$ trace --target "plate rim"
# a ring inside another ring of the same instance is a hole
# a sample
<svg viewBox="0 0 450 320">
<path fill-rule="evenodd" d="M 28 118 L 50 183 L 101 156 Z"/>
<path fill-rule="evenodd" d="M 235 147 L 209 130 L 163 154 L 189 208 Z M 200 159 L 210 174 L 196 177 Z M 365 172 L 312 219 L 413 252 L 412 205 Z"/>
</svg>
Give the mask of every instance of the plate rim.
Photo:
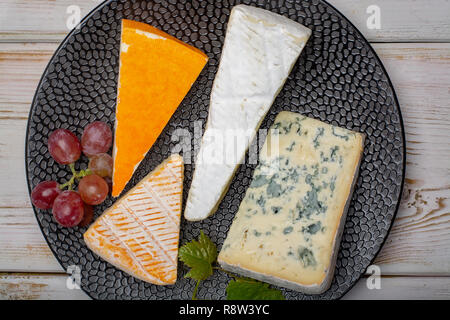
<svg viewBox="0 0 450 320">
<path fill-rule="evenodd" d="M 368 267 L 372 265 L 383 247 L 390 233 L 398 212 L 400 206 L 405 183 L 406 165 L 406 137 L 404 123 L 400 105 L 398 99 L 395 88 L 385 67 L 372 45 L 355 25 L 333 5 L 326 0 L 317 0 L 326 4 L 342 19 L 352 27 L 361 38 L 365 41 L 365 45 L 369 47 L 382 70 L 391 89 L 394 101 L 399 117 L 399 124 L 401 129 L 402 149 L 403 153 L 402 160 L 402 176 L 399 193 L 399 197 L 388 228 L 386 235 L 381 243 L 379 248 L 374 254 L 374 256 L 365 270 L 359 276 L 342 294 L 337 300 L 342 299 L 361 279 L 366 272 Z M 31 202 L 31 188 L 28 164 L 28 145 L 29 139 L 30 121 L 34 106 L 37 99 L 38 90 L 41 86 L 44 79 L 48 72 L 53 60 L 65 44 L 82 25 L 93 15 L 99 10 L 110 3 L 117 2 L 117 0 L 105 0 L 94 8 L 86 15 L 79 22 L 64 38 L 55 50 L 46 66 L 36 87 L 28 115 L 27 124 L 25 135 L 25 152 L 24 156 L 25 166 L 25 170 L 28 192 Z M 38 218 L 38 213 L 36 208 L 32 205 L 35 218 L 39 226 L 40 231 L 44 238 L 53 255 L 67 275 L 67 272 L 59 256 L 50 244 L 48 238 L 44 233 L 42 225 Z M 89 291 L 80 286 L 81 290 L 89 296 L 92 300 L 96 300 Z M 242 3 L 237 3 L 237 5 Z"/>
<path fill-rule="evenodd" d="M 31 203 L 31 195 L 32 189 L 31 189 L 29 173 L 27 151 L 28 151 L 30 123 L 30 119 L 34 108 L 33 108 L 37 99 L 38 90 L 41 86 L 44 79 L 51 65 L 53 60 L 57 55 L 72 35 L 76 32 L 77 28 L 82 26 L 84 22 L 88 20 L 95 13 L 110 2 L 115 0 L 106 0 L 101 3 L 95 7 L 85 16 L 80 21 L 64 38 L 55 50 L 46 66 L 36 87 L 32 102 L 31 103 L 30 110 L 28 115 L 27 124 L 25 135 L 25 152 L 24 156 L 27 185 L 29 197 Z M 38 214 L 37 210 L 33 204 L 32 206 L 35 218 L 39 226 L 40 231 L 47 244 L 53 255 L 66 274 L 67 272 L 59 256 L 56 252 L 52 247 L 47 237 L 44 233 L 42 225 L 38 218 Z M 81 290 L 89 296 L 93 300 L 97 300 L 92 296 L 90 292 L 86 291 L 82 286 L 80 286 Z"/>
<path fill-rule="evenodd" d="M 389 226 L 385 237 L 380 245 L 379 249 L 375 252 L 374 256 L 365 270 L 353 284 L 343 292 L 339 300 L 343 298 L 361 279 L 367 271 L 368 267 L 372 265 L 375 260 L 386 242 L 387 238 L 388 238 L 400 207 L 402 196 L 404 189 L 405 178 L 406 172 L 406 137 L 404 123 L 400 105 L 396 92 L 395 88 L 385 67 L 372 45 L 355 25 L 333 5 L 328 2 L 328 0 L 319 0 L 325 3 L 332 8 L 335 12 L 337 14 L 348 23 L 365 42 L 367 46 L 371 49 L 382 70 L 385 75 L 389 85 L 392 90 L 392 93 L 398 114 L 399 114 L 399 122 L 401 130 L 402 142 L 402 149 L 403 153 L 402 162 L 402 176 L 400 188 L 399 193 L 399 198 L 395 209 Z"/>
</svg>

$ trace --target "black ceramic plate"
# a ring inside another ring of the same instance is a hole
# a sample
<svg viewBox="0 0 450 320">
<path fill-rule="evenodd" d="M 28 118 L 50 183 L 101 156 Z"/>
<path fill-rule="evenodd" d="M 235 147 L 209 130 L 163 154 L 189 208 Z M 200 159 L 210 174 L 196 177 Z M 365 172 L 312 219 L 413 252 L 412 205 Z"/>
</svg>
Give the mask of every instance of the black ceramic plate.
<svg viewBox="0 0 450 320">
<path fill-rule="evenodd" d="M 401 114 L 394 90 L 386 72 L 374 51 L 358 30 L 332 6 L 321 0 L 251 1 L 197 1 L 183 0 L 127 1 L 105 1 L 82 21 L 80 28 L 72 31 L 57 50 L 44 73 L 36 93 L 29 116 L 26 150 L 27 177 L 30 190 L 41 181 L 51 179 L 61 182 L 69 178 L 69 169 L 52 161 L 47 149 L 47 136 L 55 128 L 68 128 L 80 136 L 85 125 L 94 120 L 103 120 L 113 126 L 119 63 L 120 23 L 122 18 L 146 22 L 204 51 L 210 59 L 200 76 L 136 172 L 127 189 L 135 184 L 169 155 L 172 146 L 171 133 L 179 127 L 193 131 L 193 122 L 200 120 L 205 124 L 208 115 L 209 95 L 218 65 L 230 10 L 237 3 L 251 4 L 283 15 L 312 29 L 313 33 L 284 87 L 260 127 L 268 128 L 280 110 L 291 110 L 339 126 L 365 133 L 367 137 L 360 172 L 350 206 L 337 261 L 335 276 L 330 289 L 321 295 L 307 295 L 283 289 L 287 299 L 338 299 L 353 286 L 374 259 L 386 238 L 398 207 L 403 185 L 405 162 L 405 141 Z M 37 220 L 50 247 L 64 269 L 76 264 L 81 270 L 81 288 L 94 299 L 190 299 L 195 283 L 183 277 L 187 269 L 180 263 L 177 283 L 172 286 L 157 286 L 142 282 L 115 268 L 95 255 L 86 247 L 82 235 L 86 228 L 63 228 L 56 225 L 49 211 L 35 210 Z M 220 248 L 225 238 L 232 219 L 249 184 L 254 166 L 242 165 L 238 170 L 224 199 L 213 216 L 203 221 L 194 223 L 181 220 L 181 244 L 197 237 L 202 229 Z M 224 299 L 228 276 L 217 272 L 201 285 L 198 296 L 207 299 Z M 193 165 L 186 165 L 183 197 L 185 202 L 193 171 Z M 113 203 L 111 198 L 96 208 L 96 216 Z M 85 167 L 88 159 L 84 158 L 78 164 Z"/>
</svg>

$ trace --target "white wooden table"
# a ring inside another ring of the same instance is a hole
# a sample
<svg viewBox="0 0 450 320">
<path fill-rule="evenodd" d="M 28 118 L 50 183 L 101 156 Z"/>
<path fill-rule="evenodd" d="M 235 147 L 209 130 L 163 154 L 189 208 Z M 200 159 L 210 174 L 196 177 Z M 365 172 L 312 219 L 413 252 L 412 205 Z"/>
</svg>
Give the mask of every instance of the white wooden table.
<svg viewBox="0 0 450 320">
<path fill-rule="evenodd" d="M 391 298 L 450 299 L 450 16 L 450 0 L 329 0 L 332 4 L 349 18 L 370 41 L 386 67 L 396 90 L 404 118 L 407 143 L 407 162 L 406 181 L 401 206 L 391 232 L 375 263 L 381 270 L 380 289 L 368 289 L 369 275 L 363 277 L 344 299 L 387 299 Z M 42 72 L 59 43 L 69 31 L 67 21 L 75 11 L 67 11 L 69 6 L 76 5 L 84 17 L 100 0 L 0 0 L 0 299 L 89 299 L 81 290 L 69 290 L 66 286 L 67 276 L 50 251 L 40 231 L 30 204 L 25 178 L 24 157 L 25 131 L 31 101 Z M 381 29 L 368 29 L 367 22 L 371 15 L 366 9 L 374 4 L 380 9 Z"/>
</svg>

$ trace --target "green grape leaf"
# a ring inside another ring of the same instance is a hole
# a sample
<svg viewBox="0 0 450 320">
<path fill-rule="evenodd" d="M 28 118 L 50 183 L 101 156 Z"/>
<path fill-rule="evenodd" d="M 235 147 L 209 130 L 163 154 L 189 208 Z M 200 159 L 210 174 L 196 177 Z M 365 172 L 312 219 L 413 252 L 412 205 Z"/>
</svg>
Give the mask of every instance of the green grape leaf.
<svg viewBox="0 0 450 320">
<path fill-rule="evenodd" d="M 231 280 L 228 285 L 226 289 L 227 295 L 227 300 L 285 300 L 284 296 L 280 290 L 274 289 L 269 287 L 269 284 L 257 281 L 252 279 L 246 278 L 236 278 L 235 280 Z"/>
<path fill-rule="evenodd" d="M 180 247 L 179 252 L 179 259 L 192 269 L 185 275 L 185 278 L 191 278 L 198 281 L 204 280 L 212 275 L 213 271 L 212 264 L 217 258 L 217 248 L 215 244 L 201 231 L 198 241 L 197 240 L 193 240 Z"/>
</svg>

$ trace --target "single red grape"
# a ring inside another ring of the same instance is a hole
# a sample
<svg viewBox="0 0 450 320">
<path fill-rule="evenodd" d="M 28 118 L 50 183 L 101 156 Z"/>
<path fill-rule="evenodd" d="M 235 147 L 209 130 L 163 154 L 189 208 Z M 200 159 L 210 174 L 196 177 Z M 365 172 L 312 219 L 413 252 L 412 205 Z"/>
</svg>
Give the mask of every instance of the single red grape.
<svg viewBox="0 0 450 320">
<path fill-rule="evenodd" d="M 94 211 L 93 206 L 84 203 L 84 214 L 83 218 L 79 224 L 77 226 L 84 227 L 90 224 L 93 218 Z"/>
<path fill-rule="evenodd" d="M 73 227 L 79 224 L 83 218 L 84 214 L 84 204 L 80 196 L 76 191 L 66 190 L 61 193 L 55 200 L 53 204 L 52 212 L 55 219 L 59 224 L 65 227 Z"/>
<path fill-rule="evenodd" d="M 32 190 L 31 197 L 32 202 L 35 207 L 39 208 L 44 210 L 51 209 L 54 201 L 57 196 L 62 192 L 59 187 L 57 182 L 53 181 L 45 181 L 40 183 Z"/>
<path fill-rule="evenodd" d="M 82 135 L 81 142 L 83 153 L 89 157 L 101 153 L 106 153 L 112 145 L 112 132 L 110 128 L 106 123 L 100 121 L 96 121 L 87 125 L 84 130 Z"/>
<path fill-rule="evenodd" d="M 51 155 L 58 163 L 63 164 L 69 164 L 74 162 L 80 158 L 81 152 L 81 145 L 79 140 L 74 133 L 66 129 L 57 129 L 51 133 L 48 139 L 48 148 Z"/>
<path fill-rule="evenodd" d="M 96 174 L 92 174 L 87 176 L 83 177 L 79 183 L 78 188 L 81 197 L 84 202 L 91 205 L 97 205 L 101 203 L 106 199 L 108 192 L 108 186 L 105 180 Z"/>
<path fill-rule="evenodd" d="M 112 176 L 113 164 L 113 160 L 112 158 L 109 154 L 103 153 L 99 154 L 98 154 L 91 157 L 89 162 L 89 166 L 88 166 L 92 173 L 96 174 L 102 177 L 110 177 Z"/>
</svg>

